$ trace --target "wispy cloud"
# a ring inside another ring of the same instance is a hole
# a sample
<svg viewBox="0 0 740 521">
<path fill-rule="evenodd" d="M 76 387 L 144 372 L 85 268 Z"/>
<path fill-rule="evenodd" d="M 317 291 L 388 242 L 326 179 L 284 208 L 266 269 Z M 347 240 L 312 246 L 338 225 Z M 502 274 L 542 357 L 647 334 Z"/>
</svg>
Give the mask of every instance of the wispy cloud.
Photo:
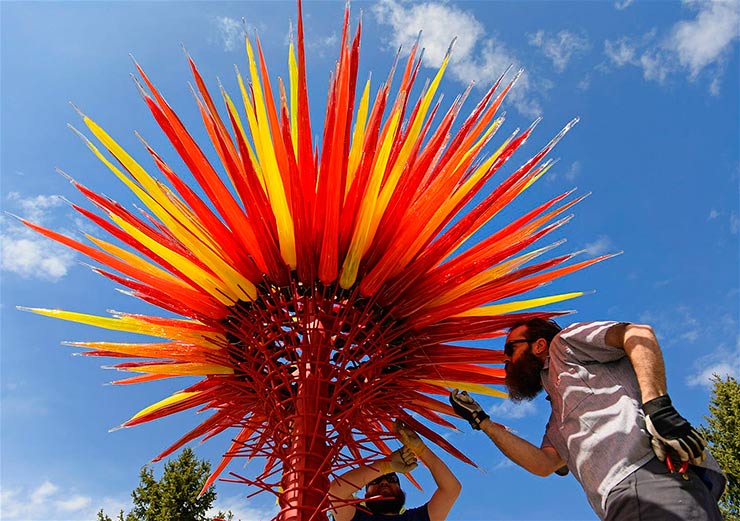
<svg viewBox="0 0 740 521">
<path fill-rule="evenodd" d="M 604 254 L 614 250 L 613 244 L 611 240 L 608 236 L 604 235 L 599 235 L 596 240 L 588 244 L 584 247 L 584 251 L 587 255 L 591 256 L 595 256 Z"/>
<path fill-rule="evenodd" d="M 373 11 L 380 23 L 390 25 L 392 29 L 389 44 L 395 48 L 401 46 L 407 51 L 415 44 L 419 31 L 423 31 L 422 44 L 425 49 L 424 66 L 438 68 L 441 64 L 453 38 L 457 38 L 448 70 L 451 77 L 465 84 L 475 80 L 477 87 L 486 89 L 512 64 L 515 71 L 522 62 L 502 42 L 487 34 L 483 25 L 473 14 L 446 3 L 430 2 L 419 4 L 400 3 L 395 0 L 382 0 L 373 7 Z M 509 100 L 519 112 L 528 117 L 537 116 L 541 111 L 540 105 L 532 98 L 533 89 L 525 74 L 520 79 L 516 87 L 509 95 Z M 543 80 L 542 85 L 548 84 Z"/>
<path fill-rule="evenodd" d="M 244 42 L 246 35 L 243 23 L 239 20 L 225 16 L 216 16 L 214 20 L 223 48 L 227 52 L 235 50 L 241 47 Z"/>
<path fill-rule="evenodd" d="M 740 349 L 731 350 L 724 345 L 720 345 L 714 352 L 698 359 L 694 365 L 694 372 L 686 378 L 686 384 L 693 387 L 702 386 L 708 388 L 712 386 L 712 379 L 715 374 L 725 379 L 728 375 L 736 378 L 740 378 L 740 370 L 738 367 L 738 360 L 740 357 Z"/>
<path fill-rule="evenodd" d="M 694 18 L 678 22 L 666 33 L 659 35 L 654 31 L 638 37 L 622 37 L 614 41 L 606 40 L 604 46 L 604 51 L 611 64 L 619 68 L 629 65 L 641 68 L 645 79 L 663 83 L 669 76 L 682 73 L 687 75 L 692 82 L 705 72 L 710 94 L 718 96 L 727 58 L 733 48 L 733 44 L 740 36 L 740 2 L 734 1 L 715 0 L 706 2 L 687 0 L 684 4 L 697 12 Z"/>
<path fill-rule="evenodd" d="M 67 274 L 74 261 L 74 253 L 37 234 L 11 218 L 3 217 L 0 220 L 0 241 L 2 248 L 0 265 L 4 271 L 12 272 L 25 278 L 37 278 L 54 281 L 59 280 Z M 61 200 L 54 196 L 37 195 L 26 199 L 16 192 L 12 192 L 7 195 L 8 209 L 35 223 L 43 224 L 50 219 L 52 209 L 62 204 Z"/>
<path fill-rule="evenodd" d="M 488 409 L 488 413 L 493 419 L 500 418 L 519 419 L 537 414 L 537 409 L 534 402 L 528 401 L 518 403 L 510 400 L 505 400 L 494 405 Z"/>
<path fill-rule="evenodd" d="M 122 509 L 127 508 L 127 504 L 120 500 L 107 497 L 95 498 L 45 480 L 35 486 L 7 486 L 8 479 L 4 479 L 0 493 L 0 519 L 9 520 L 60 520 L 69 521 L 94 519 L 98 510 L 102 507 L 108 514 L 116 514 Z"/>
<path fill-rule="evenodd" d="M 251 24 L 247 24 L 244 20 L 240 20 L 226 16 L 216 16 L 211 19 L 217 31 L 217 43 L 221 45 L 224 51 L 228 52 L 245 49 L 245 40 L 247 35 L 253 35 L 259 31 L 267 29 L 261 23 L 259 27 Z"/>
<path fill-rule="evenodd" d="M 540 49 L 549 60 L 551 60 L 555 68 L 559 72 L 563 72 L 573 57 L 584 53 L 590 49 L 590 43 L 586 37 L 566 30 L 559 31 L 557 34 L 552 35 L 543 30 L 538 30 L 537 32 L 528 35 L 529 44 Z"/>
<path fill-rule="evenodd" d="M 634 0 L 617 0 L 614 5 L 617 10 L 623 10 L 625 9 L 634 3 Z"/>
<path fill-rule="evenodd" d="M 262 507 L 250 506 L 250 501 L 245 501 L 243 496 L 239 495 L 223 499 L 219 498 L 213 508 L 208 512 L 208 516 L 215 516 L 219 510 L 226 512 L 231 511 L 235 519 L 242 521 L 262 521 L 273 518 L 278 514 L 278 510 L 277 506 L 273 507 Z"/>
</svg>

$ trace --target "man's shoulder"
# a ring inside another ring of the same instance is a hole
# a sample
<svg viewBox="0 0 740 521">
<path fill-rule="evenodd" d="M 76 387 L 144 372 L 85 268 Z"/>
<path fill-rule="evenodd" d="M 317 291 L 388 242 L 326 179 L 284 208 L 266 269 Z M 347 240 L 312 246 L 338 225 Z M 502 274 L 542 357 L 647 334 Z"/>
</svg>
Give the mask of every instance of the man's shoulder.
<svg viewBox="0 0 740 521">
<path fill-rule="evenodd" d="M 423 505 L 415 508 L 405 510 L 402 515 L 406 517 L 399 518 L 405 521 L 429 521 L 428 504 Z"/>
<path fill-rule="evenodd" d="M 392 515 L 388 516 L 384 515 L 375 515 L 358 508 L 352 520 L 353 521 L 430 521 L 427 507 L 428 503 L 421 506 L 404 510 L 403 512 L 397 515 Z"/>
<path fill-rule="evenodd" d="M 593 342 L 603 337 L 608 329 L 621 322 L 610 320 L 608 321 L 593 321 L 572 323 L 564 328 L 556 335 L 555 339 L 560 339 L 566 342 L 571 342 L 576 341 L 586 343 Z"/>
</svg>

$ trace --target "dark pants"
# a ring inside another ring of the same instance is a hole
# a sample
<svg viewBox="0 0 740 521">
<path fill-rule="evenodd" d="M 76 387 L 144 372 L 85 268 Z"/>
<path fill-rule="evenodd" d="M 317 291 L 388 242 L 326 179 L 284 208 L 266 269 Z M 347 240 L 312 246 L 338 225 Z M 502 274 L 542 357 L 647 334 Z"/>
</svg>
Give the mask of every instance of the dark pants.
<svg viewBox="0 0 740 521">
<path fill-rule="evenodd" d="M 691 465 L 685 474 L 670 473 L 665 464 L 654 458 L 614 487 L 607 496 L 605 521 L 696 521 L 700 520 L 723 521 L 715 499 Z"/>
</svg>

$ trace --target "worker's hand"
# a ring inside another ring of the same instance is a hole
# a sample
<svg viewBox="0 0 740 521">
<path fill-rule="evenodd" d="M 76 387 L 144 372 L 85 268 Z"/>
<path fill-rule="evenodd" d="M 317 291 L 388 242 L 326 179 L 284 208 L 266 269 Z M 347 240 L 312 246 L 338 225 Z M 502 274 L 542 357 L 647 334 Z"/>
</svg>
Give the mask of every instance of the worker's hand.
<svg viewBox="0 0 740 521">
<path fill-rule="evenodd" d="M 403 444 L 414 452 L 417 457 L 427 450 L 426 445 L 416 432 L 407 427 L 404 423 L 397 419 L 394 423 L 393 429 L 398 435 Z"/>
<path fill-rule="evenodd" d="M 456 389 L 450 393 L 449 400 L 455 413 L 462 418 L 469 422 L 473 429 L 477 430 L 481 429 L 480 425 L 482 421 L 489 418 L 480 405 L 465 391 L 460 392 Z"/>
<path fill-rule="evenodd" d="M 379 464 L 381 475 L 387 474 L 392 472 L 403 473 L 408 473 L 415 469 L 418 465 L 417 459 L 413 451 L 408 446 L 401 447 L 379 462 Z"/>
<path fill-rule="evenodd" d="M 700 464 L 705 458 L 705 448 L 707 444 L 703 437 L 696 431 L 686 419 L 681 416 L 672 405 L 669 395 L 664 395 L 646 402 L 642 407 L 645 415 L 646 424 L 648 431 L 653 438 L 674 450 L 682 461 L 689 461 L 693 464 Z M 655 450 L 655 442 L 653 448 L 658 458 L 664 461 L 668 450 Z"/>
</svg>

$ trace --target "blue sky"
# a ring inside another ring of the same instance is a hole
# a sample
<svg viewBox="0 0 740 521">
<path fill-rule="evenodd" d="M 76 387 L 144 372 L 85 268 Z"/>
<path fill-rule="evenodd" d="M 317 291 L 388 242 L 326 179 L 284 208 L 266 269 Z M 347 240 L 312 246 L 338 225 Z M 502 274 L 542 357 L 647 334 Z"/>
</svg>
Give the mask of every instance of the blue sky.
<svg viewBox="0 0 740 521">
<path fill-rule="evenodd" d="M 542 122 L 518 159 L 521 163 L 575 115 L 582 119 L 554 152 L 561 161 L 511 211 L 511 216 L 575 186 L 594 193 L 576 208 L 576 218 L 561 231 L 570 250 L 598 254 L 623 250 L 625 254 L 552 284 L 556 291 L 597 290 L 567 306 L 578 310 L 573 320 L 612 319 L 652 323 L 664 348 L 670 393 L 682 414 L 699 424 L 707 411 L 709 374 L 738 374 L 738 190 L 740 170 L 738 116 L 738 2 L 441 2 L 411 3 L 389 0 L 352 3 L 353 21 L 363 12 L 360 79 L 372 71 L 374 88 L 385 77 L 399 44 L 408 49 L 421 28 L 426 52 L 423 76 L 432 76 L 452 38 L 459 37 L 442 89 L 448 104 L 471 80 L 476 82 L 468 107 L 511 64 L 527 71 L 506 103 L 506 134 L 542 115 Z M 131 208 L 134 201 L 65 125 L 79 123 L 70 99 L 140 159 L 145 156 L 132 132 L 137 130 L 169 159 L 172 155 L 129 78 L 133 54 L 195 134 L 204 137 L 187 83 L 190 77 L 180 45 L 187 47 L 212 89 L 219 77 L 229 92 L 235 92 L 234 64 L 246 70 L 241 20 L 260 34 L 272 77 L 287 76 L 287 37 L 296 6 L 291 2 L 2 2 L 1 202 L 3 210 L 78 236 L 88 228 L 58 196 L 82 202 L 55 167 Z M 141 467 L 199 420 L 193 413 L 130 429 L 108 432 L 146 405 L 182 387 L 182 382 L 151 383 L 125 388 L 103 385 L 120 376 L 99 368 L 101 360 L 73 358 L 62 340 L 124 339 L 119 335 L 22 313 L 15 306 L 50 307 L 104 315 L 106 309 L 152 312 L 91 272 L 79 257 L 23 229 L 12 217 L 2 215 L 2 277 L 0 487 L 3 519 L 90 520 L 101 506 L 111 513 L 127 507 Z M 462 431 L 448 436 L 480 465 L 484 473 L 446 458 L 465 486 L 450 520 L 553 520 L 596 519 L 574 478 L 537 478 L 510 464 L 485 437 L 459 422 Z M 315 112 L 324 103 L 328 78 L 337 53 L 344 2 L 306 2 L 309 93 Z M 492 416 L 535 443 L 540 442 L 548 412 L 543 399 L 519 406 L 493 399 L 481 400 Z M 269 497 L 244 498 L 250 492 L 238 484 L 218 483 L 219 507 L 232 509 L 243 521 L 270 518 L 275 505 Z M 225 436 L 195 447 L 197 455 L 215 463 L 229 441 Z M 410 506 L 425 501 L 433 484 L 422 468 L 415 473 L 427 490 L 421 494 L 408 486 Z"/>
</svg>

